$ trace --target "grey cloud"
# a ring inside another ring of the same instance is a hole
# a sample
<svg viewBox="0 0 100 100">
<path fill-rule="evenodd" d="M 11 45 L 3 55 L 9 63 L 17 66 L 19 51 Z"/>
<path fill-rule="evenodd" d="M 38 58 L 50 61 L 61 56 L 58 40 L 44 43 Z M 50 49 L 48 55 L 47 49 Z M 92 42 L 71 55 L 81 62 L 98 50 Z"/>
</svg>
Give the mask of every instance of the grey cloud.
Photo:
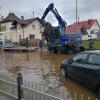
<svg viewBox="0 0 100 100">
<path fill-rule="evenodd" d="M 2 8 L 0 9 L 0 13 L 5 16 L 10 12 L 8 11 L 13 11 L 20 17 L 22 15 L 26 18 L 31 18 L 32 16 L 32 12 L 34 11 L 36 17 L 40 17 L 41 18 L 45 10 L 45 9 L 49 4 L 49 3 L 53 2 L 59 13 L 62 17 L 65 20 L 69 23 L 71 23 L 75 21 L 75 13 L 76 3 L 75 5 L 76 0 L 0 0 L 0 5 Z M 80 19 L 83 19 L 84 16 L 84 20 L 89 18 L 98 18 L 99 21 L 100 12 L 99 9 L 100 9 L 99 4 L 100 6 L 100 0 L 77 0 L 78 2 L 78 17 L 79 15 Z M 51 22 L 52 24 L 56 24 L 58 23 L 53 14 L 50 13 L 46 18 L 46 20 Z"/>
</svg>

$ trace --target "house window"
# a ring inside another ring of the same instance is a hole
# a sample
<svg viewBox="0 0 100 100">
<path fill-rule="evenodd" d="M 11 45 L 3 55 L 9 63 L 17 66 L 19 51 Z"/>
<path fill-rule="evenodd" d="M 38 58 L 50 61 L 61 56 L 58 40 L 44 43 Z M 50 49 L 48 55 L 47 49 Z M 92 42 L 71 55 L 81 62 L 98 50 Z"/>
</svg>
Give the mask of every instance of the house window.
<svg viewBox="0 0 100 100">
<path fill-rule="evenodd" d="M 7 39 L 7 36 L 5 36 L 5 39 Z"/>
<path fill-rule="evenodd" d="M 92 37 L 92 35 L 88 35 L 88 37 Z"/>
<path fill-rule="evenodd" d="M 90 31 L 90 34 L 94 34 L 94 31 Z"/>
<path fill-rule="evenodd" d="M 6 31 L 6 25 L 4 26 L 2 26 L 1 29 L 2 31 Z"/>
<path fill-rule="evenodd" d="M 6 26 L 7 25 L 3 26 L 3 30 L 6 31 Z"/>
<path fill-rule="evenodd" d="M 19 39 L 21 39 L 21 35 L 19 35 Z"/>
<path fill-rule="evenodd" d="M 32 25 L 32 28 L 35 28 L 35 25 Z"/>
<path fill-rule="evenodd" d="M 29 37 L 30 39 L 34 39 L 35 37 L 35 35 L 34 34 L 30 34 Z"/>
</svg>

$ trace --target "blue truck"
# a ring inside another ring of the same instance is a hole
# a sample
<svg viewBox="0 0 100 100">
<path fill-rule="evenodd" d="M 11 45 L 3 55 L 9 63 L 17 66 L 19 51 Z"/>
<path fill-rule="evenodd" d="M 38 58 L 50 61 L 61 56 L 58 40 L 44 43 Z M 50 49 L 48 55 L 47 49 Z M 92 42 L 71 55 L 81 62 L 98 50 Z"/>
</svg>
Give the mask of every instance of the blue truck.
<svg viewBox="0 0 100 100">
<path fill-rule="evenodd" d="M 59 38 L 55 38 L 51 39 L 53 41 L 49 41 L 48 48 L 49 51 L 52 52 L 56 53 L 60 52 L 75 53 L 81 51 L 85 50 L 83 49 L 85 48 L 81 46 L 82 41 L 82 37 L 81 34 L 77 33 L 71 34 L 65 33 L 65 29 L 67 24 L 66 21 L 65 22 L 59 14 L 56 8 L 54 8 L 54 4 L 52 3 L 50 3 L 48 7 L 46 9 L 41 19 L 41 22 L 44 22 L 45 17 L 46 17 L 50 10 L 52 12 L 58 21 L 58 22 L 60 29 L 60 37 Z M 51 34 L 52 36 L 52 32 L 51 30 Z"/>
<path fill-rule="evenodd" d="M 81 34 L 76 33 L 74 34 L 65 34 L 61 36 L 60 37 L 59 39 L 54 41 L 53 43 L 51 42 L 49 43 L 48 50 L 53 53 L 71 53 L 69 54 L 76 53 L 82 51 L 84 51 L 84 48 L 81 46 L 82 42 L 82 38 Z"/>
</svg>

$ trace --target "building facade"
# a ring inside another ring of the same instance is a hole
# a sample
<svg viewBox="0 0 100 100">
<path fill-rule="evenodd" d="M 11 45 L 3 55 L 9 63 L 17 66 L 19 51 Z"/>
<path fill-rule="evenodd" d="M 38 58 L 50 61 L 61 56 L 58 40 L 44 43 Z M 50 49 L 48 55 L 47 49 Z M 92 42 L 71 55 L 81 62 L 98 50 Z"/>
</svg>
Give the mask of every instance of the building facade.
<svg viewBox="0 0 100 100">
<path fill-rule="evenodd" d="M 87 40 L 91 38 L 93 39 L 97 39 L 97 34 L 96 33 L 100 30 L 100 26 L 97 20 L 95 18 L 94 20 L 90 19 L 86 21 L 81 21 L 73 24 L 66 27 L 65 32 L 67 34 L 80 33 L 83 35 L 82 36 L 83 41 L 84 40 Z M 83 30 L 86 30 L 84 32 L 80 32 Z M 82 34 L 82 33 L 83 33 L 84 34 Z"/>
<path fill-rule="evenodd" d="M 40 26 L 40 22 L 39 18 L 35 18 L 27 19 L 26 20 L 22 17 L 23 18 L 19 18 L 13 13 L 8 13 L 10 14 L 1 21 L 1 25 L 2 31 L 0 33 L 2 34 L 2 38 L 4 39 L 6 38 L 12 40 L 14 42 L 19 42 L 20 39 L 23 39 L 30 38 L 30 36 L 34 36 L 34 39 L 38 39 L 39 41 L 41 39 L 41 35 L 40 28 L 41 28 Z"/>
</svg>

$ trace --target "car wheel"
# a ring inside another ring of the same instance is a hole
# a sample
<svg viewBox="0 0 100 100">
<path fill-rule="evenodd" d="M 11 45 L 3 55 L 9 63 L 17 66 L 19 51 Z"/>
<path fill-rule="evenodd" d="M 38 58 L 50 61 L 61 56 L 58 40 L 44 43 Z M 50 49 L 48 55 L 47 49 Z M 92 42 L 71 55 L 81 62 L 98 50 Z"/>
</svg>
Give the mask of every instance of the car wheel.
<svg viewBox="0 0 100 100">
<path fill-rule="evenodd" d="M 61 68 L 60 72 L 62 77 L 66 77 L 66 72 L 64 68 Z"/>
<path fill-rule="evenodd" d="M 52 53 L 57 53 L 57 50 L 54 48 L 53 48 L 49 51 Z"/>
<path fill-rule="evenodd" d="M 54 53 L 54 50 L 52 48 L 50 52 L 53 53 Z"/>
</svg>

